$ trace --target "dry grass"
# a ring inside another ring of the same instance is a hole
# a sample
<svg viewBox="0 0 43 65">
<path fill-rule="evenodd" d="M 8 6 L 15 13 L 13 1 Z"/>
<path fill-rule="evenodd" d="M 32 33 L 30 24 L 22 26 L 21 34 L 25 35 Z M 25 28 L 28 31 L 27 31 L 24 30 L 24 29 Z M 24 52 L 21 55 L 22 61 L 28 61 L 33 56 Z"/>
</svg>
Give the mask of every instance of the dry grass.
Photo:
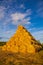
<svg viewBox="0 0 43 65">
<path fill-rule="evenodd" d="M 34 54 L 28 54 L 18 53 L 6 52 L 5 52 L 0 49 L 0 65 L 43 65 L 43 51 L 41 51 L 33 55 Z"/>
</svg>

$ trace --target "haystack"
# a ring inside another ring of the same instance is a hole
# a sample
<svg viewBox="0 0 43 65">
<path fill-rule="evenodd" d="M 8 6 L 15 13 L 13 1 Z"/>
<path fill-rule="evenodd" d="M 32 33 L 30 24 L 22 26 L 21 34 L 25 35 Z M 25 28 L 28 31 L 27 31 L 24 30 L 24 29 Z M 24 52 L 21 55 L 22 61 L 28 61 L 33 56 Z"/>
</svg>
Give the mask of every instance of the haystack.
<svg viewBox="0 0 43 65">
<path fill-rule="evenodd" d="M 16 32 L 10 39 L 6 44 L 6 46 L 5 44 L 2 48 L 3 51 L 9 51 L 15 53 L 35 53 L 35 52 L 40 50 L 41 48 L 41 44 L 38 43 L 30 33 L 30 32 L 27 31 L 26 28 L 25 28 L 21 25 L 19 25 L 17 31 Z"/>
</svg>

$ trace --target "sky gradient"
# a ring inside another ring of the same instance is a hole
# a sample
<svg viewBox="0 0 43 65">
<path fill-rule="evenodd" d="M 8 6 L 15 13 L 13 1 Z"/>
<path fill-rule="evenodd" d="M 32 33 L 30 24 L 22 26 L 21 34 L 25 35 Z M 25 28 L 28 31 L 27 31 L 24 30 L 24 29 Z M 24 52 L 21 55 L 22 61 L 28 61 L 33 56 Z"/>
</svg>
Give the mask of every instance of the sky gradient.
<svg viewBox="0 0 43 65">
<path fill-rule="evenodd" d="M 35 39 L 40 40 L 40 42 L 43 42 L 43 0 L 0 0 L 0 41 L 8 41 L 11 36 L 15 33 L 18 25 L 22 25 L 26 27 L 24 28 L 27 28 L 28 31 L 32 33 L 31 34 L 35 37 Z"/>
</svg>

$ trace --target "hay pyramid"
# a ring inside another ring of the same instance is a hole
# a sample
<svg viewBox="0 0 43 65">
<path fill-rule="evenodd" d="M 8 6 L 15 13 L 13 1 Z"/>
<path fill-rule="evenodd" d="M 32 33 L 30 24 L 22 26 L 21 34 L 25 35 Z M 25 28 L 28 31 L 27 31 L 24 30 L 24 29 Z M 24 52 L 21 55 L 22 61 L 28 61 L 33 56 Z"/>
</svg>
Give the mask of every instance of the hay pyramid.
<svg viewBox="0 0 43 65">
<path fill-rule="evenodd" d="M 2 50 L 7 51 L 13 52 L 16 53 L 35 53 L 38 47 L 38 51 L 41 47 L 41 46 L 34 38 L 30 33 L 31 32 L 29 32 L 21 25 L 19 25 L 17 31 L 16 32 L 10 39 L 6 44 L 6 46 L 5 44 L 2 48 Z"/>
</svg>

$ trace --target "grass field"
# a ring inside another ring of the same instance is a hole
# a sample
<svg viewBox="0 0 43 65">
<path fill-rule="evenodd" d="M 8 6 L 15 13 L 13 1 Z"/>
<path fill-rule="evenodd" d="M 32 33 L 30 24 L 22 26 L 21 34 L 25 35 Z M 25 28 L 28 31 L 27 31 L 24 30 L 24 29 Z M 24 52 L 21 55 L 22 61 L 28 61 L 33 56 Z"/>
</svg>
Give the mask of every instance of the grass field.
<svg viewBox="0 0 43 65">
<path fill-rule="evenodd" d="M 5 42 L 1 42 L 0 40 L 0 46 L 2 46 L 7 43 Z"/>
</svg>

